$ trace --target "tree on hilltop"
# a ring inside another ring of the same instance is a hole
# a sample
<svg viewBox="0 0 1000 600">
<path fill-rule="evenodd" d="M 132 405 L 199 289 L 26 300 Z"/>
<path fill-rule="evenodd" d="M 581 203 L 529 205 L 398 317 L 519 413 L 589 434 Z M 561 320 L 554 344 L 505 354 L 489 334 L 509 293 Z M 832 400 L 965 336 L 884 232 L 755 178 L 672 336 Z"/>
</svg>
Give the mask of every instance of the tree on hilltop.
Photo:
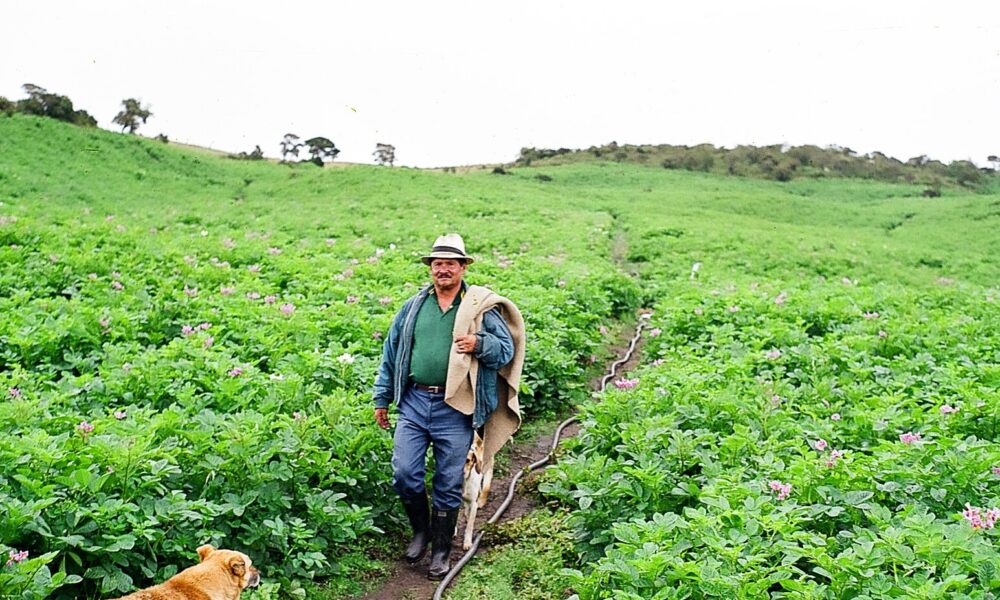
<svg viewBox="0 0 1000 600">
<path fill-rule="evenodd" d="M 283 162 L 289 154 L 298 157 L 299 151 L 303 145 L 303 143 L 297 141 L 301 138 L 293 133 L 286 133 L 280 145 Z"/>
<path fill-rule="evenodd" d="M 377 143 L 375 151 L 374 150 L 373 154 L 377 163 L 383 166 L 387 164 L 391 167 L 393 165 L 395 157 L 394 156 L 395 149 L 393 145 L 389 144 Z"/>
<path fill-rule="evenodd" d="M 123 133 L 127 127 L 129 134 L 134 134 L 139 126 L 139 121 L 145 123 L 152 114 L 149 110 L 149 106 L 142 107 L 139 101 L 134 98 L 129 98 L 122 101 L 123 109 L 113 118 L 113 123 L 121 125 Z"/>
<path fill-rule="evenodd" d="M 310 161 L 319 166 L 323 165 L 325 161 L 324 159 L 329 158 L 332 162 L 340 151 L 332 141 L 324 137 L 315 137 L 304 141 L 309 150 L 311 157 Z"/>
<path fill-rule="evenodd" d="M 16 104 L 16 111 L 25 114 L 48 117 L 82 126 L 96 126 L 96 120 L 84 110 L 75 110 L 72 102 L 68 97 L 49 92 L 44 88 L 27 82 L 22 87 L 29 98 L 19 100 Z"/>
</svg>

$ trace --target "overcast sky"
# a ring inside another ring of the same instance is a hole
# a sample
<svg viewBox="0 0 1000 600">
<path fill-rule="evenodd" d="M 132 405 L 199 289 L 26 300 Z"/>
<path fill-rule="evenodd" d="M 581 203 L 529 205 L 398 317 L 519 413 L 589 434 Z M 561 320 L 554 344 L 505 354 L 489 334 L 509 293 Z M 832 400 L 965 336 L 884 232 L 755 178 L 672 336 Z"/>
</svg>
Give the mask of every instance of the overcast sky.
<svg viewBox="0 0 1000 600">
<path fill-rule="evenodd" d="M 370 163 L 376 142 L 395 144 L 398 165 L 428 167 L 512 161 L 523 146 L 583 148 L 608 142 L 735 145 L 806 144 L 846 146 L 861 152 L 880 151 L 903 160 L 922 154 L 947 162 L 966 158 L 985 166 L 985 156 L 1000 153 L 1000 2 L 898 0 L 755 1 L 476 1 L 284 2 L 6 0 L 0 9 L 0 97 L 23 99 L 22 83 L 33 83 L 70 98 L 108 129 L 124 98 L 137 97 L 154 113 L 139 132 L 233 152 L 249 151 L 258 143 L 268 156 L 277 156 L 283 134 L 330 137 L 342 151 L 337 160 Z"/>
</svg>

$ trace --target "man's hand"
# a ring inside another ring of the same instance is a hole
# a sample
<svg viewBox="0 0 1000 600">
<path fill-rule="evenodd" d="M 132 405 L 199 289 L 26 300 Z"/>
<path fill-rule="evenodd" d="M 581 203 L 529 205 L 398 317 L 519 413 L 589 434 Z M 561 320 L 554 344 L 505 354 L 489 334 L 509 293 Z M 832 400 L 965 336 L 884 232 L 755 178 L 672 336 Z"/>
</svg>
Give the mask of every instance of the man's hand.
<svg viewBox="0 0 1000 600">
<path fill-rule="evenodd" d="M 374 414 L 375 420 L 378 426 L 387 431 L 390 427 L 390 422 L 388 416 L 388 408 L 374 408 Z"/>
<path fill-rule="evenodd" d="M 472 353 L 475 351 L 478 339 L 474 333 L 469 335 L 461 336 L 455 336 L 454 341 L 458 353 Z"/>
</svg>

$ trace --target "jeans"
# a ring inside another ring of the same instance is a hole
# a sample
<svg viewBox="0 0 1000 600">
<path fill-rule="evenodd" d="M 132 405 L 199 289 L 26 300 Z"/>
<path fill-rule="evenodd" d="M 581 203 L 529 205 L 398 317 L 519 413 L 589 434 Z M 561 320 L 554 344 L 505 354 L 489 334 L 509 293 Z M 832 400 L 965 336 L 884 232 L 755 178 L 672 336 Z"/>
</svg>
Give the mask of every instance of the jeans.
<svg viewBox="0 0 1000 600">
<path fill-rule="evenodd" d="M 436 468 L 432 480 L 432 506 L 445 511 L 461 507 L 465 460 L 473 438 L 472 416 L 463 414 L 444 402 L 444 393 L 432 393 L 407 386 L 399 405 L 399 417 L 395 431 L 392 461 L 393 473 L 393 487 L 403 500 L 424 494 L 425 488 L 426 462 L 428 445 L 433 447 Z"/>
</svg>

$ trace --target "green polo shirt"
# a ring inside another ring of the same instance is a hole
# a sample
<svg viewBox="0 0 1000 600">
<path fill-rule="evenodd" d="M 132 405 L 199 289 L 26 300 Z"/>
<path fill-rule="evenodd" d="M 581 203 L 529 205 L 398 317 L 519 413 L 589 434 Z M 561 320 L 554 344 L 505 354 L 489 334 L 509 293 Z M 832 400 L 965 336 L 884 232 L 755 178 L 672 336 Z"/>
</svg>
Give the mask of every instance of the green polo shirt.
<svg viewBox="0 0 1000 600">
<path fill-rule="evenodd" d="M 453 348 L 453 332 L 456 314 L 461 301 L 462 293 L 457 294 L 451 305 L 444 312 L 440 309 L 436 294 L 432 291 L 425 299 L 418 313 L 414 326 L 413 345 L 410 362 L 411 379 L 418 383 L 430 386 L 441 386 L 446 385 L 449 359 Z"/>
</svg>

